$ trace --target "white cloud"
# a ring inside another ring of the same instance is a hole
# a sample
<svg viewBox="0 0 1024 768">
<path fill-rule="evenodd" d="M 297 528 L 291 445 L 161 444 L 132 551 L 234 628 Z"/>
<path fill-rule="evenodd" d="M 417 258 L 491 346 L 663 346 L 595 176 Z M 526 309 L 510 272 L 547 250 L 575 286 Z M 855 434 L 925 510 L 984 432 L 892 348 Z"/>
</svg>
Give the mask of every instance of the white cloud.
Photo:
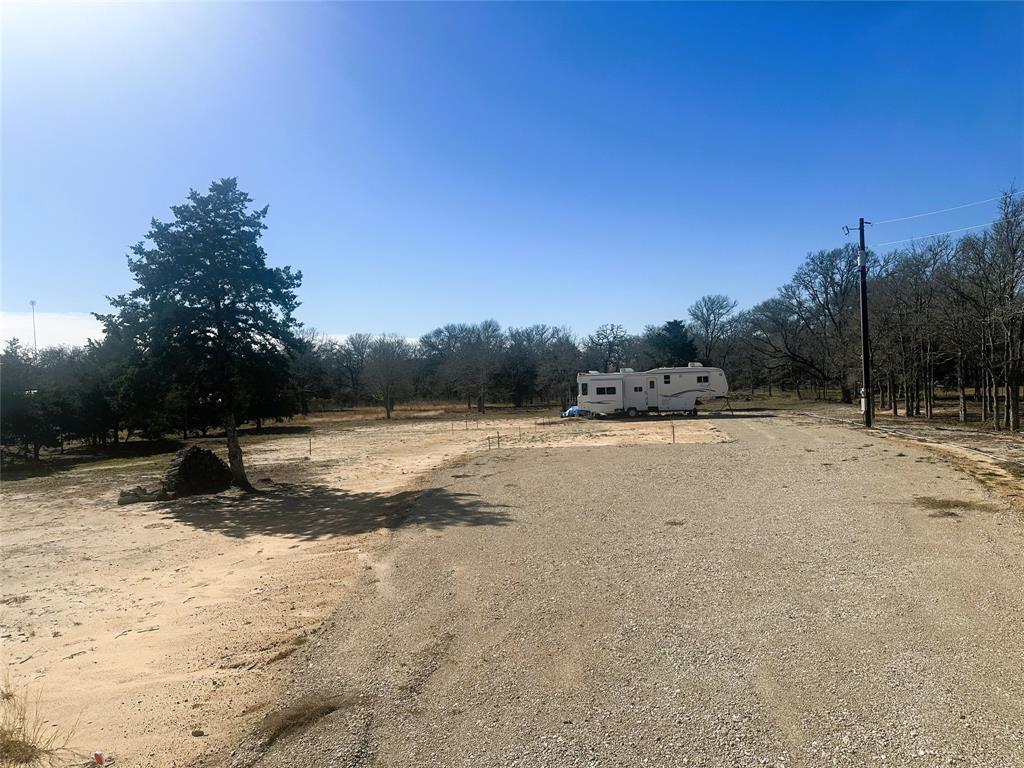
<svg viewBox="0 0 1024 768">
<path fill-rule="evenodd" d="M 67 345 L 69 346 L 82 345 L 90 338 L 99 339 L 103 336 L 102 324 L 89 313 L 61 313 L 36 311 L 35 315 L 36 337 L 39 348 Z M 33 342 L 32 312 L 14 312 L 0 311 L 0 337 L 4 342 L 16 336 L 25 348 L 31 349 Z"/>
</svg>

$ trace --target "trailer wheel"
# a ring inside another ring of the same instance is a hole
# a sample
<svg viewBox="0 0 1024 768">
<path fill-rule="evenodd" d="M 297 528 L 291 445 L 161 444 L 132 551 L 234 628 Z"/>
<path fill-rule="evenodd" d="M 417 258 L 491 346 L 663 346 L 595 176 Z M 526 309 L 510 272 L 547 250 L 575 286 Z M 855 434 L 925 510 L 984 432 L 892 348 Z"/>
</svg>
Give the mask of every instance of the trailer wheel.
<svg viewBox="0 0 1024 768">
<path fill-rule="evenodd" d="M 628 418 L 636 418 L 637 414 L 637 409 L 632 407 L 627 409 L 626 414 Z"/>
</svg>

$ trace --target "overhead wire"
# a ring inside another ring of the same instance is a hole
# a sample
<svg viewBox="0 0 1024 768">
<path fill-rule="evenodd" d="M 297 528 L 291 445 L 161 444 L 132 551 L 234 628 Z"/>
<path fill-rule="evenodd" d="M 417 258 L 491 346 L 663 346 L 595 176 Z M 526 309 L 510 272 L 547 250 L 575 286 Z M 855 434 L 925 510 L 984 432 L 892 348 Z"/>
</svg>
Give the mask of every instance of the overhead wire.
<svg viewBox="0 0 1024 768">
<path fill-rule="evenodd" d="M 897 240 L 874 244 L 871 247 L 880 247 L 890 245 L 894 245 L 949 234 L 966 231 L 982 227 L 989 226 L 998 222 L 999 219 L 966 227 L 928 234 Z"/>
<path fill-rule="evenodd" d="M 946 208 L 907 216 L 872 222 L 873 225 L 880 225 L 910 220 L 962 209 L 996 201 L 1002 199 L 1003 195 L 998 196 Z M 1011 197 L 1024 193 L 1024 191 L 1020 192 L 1009 193 Z"/>
</svg>

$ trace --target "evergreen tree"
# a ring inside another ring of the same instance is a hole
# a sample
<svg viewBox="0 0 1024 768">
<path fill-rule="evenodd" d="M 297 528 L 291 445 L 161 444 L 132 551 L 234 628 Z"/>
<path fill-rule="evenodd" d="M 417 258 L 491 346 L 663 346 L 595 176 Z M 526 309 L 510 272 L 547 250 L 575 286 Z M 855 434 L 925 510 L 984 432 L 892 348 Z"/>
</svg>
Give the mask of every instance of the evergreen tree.
<svg viewBox="0 0 1024 768">
<path fill-rule="evenodd" d="M 287 352 L 294 347 L 297 323 L 292 316 L 299 303 L 295 293 L 301 282 L 301 272 L 267 266 L 265 252 L 260 243 L 268 207 L 250 211 L 251 197 L 237 187 L 237 179 L 227 178 L 210 184 L 208 195 L 192 190 L 184 204 L 172 207 L 174 218 L 167 223 L 154 219 L 145 240 L 133 247 L 128 263 L 137 287 L 129 293 L 110 299 L 116 313 L 99 316 L 109 332 L 131 339 L 164 374 L 187 392 L 198 386 L 210 392 L 219 407 L 227 439 L 229 461 L 235 486 L 250 488 L 237 435 L 237 419 L 242 408 L 243 378 L 288 366 Z"/>
</svg>

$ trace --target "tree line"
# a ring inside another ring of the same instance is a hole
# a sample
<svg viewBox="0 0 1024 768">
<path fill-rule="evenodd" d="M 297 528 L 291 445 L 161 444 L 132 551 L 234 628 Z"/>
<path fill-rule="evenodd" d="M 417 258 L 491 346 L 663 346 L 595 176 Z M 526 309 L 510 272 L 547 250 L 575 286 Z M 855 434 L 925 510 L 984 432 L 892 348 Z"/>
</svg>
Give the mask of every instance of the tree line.
<svg viewBox="0 0 1024 768">
<path fill-rule="evenodd" d="M 938 389 L 956 390 L 959 421 L 967 421 L 970 410 L 995 429 L 1021 430 L 1020 404 L 1024 354 L 1024 199 L 1012 189 L 1002 195 L 998 219 L 984 230 L 954 239 L 946 236 L 918 240 L 884 254 L 868 252 L 870 342 L 875 402 L 895 415 L 934 417 Z M 850 245 L 809 254 L 786 285 L 772 298 L 732 317 L 715 361 L 773 382 L 796 388 L 812 386 L 817 397 L 825 397 L 830 388 L 837 390 L 843 402 L 851 402 L 861 386 L 861 370 L 858 261 L 856 247 Z"/>
<path fill-rule="evenodd" d="M 413 399 L 445 400 L 483 412 L 490 403 L 568 405 L 575 400 L 577 371 L 685 365 L 693 360 L 725 368 L 734 389 L 785 389 L 803 396 L 852 401 L 860 384 L 857 250 L 851 245 L 811 253 L 774 297 L 743 311 L 726 295 L 706 295 L 689 306 L 684 316 L 632 333 L 612 322 L 581 338 L 565 327 L 540 324 L 502 329 L 496 321 L 445 324 L 414 340 L 394 334 L 357 333 L 338 340 L 304 328 L 294 319 L 302 273 L 268 266 L 261 243 L 268 208 L 256 209 L 234 179 L 222 179 L 173 208 L 170 222 L 153 220 L 145 237 L 127 257 L 136 288 L 109 300 L 113 311 L 99 315 L 105 335 L 80 347 L 49 347 L 34 354 L 13 338 L 0 354 L 0 431 L 5 451 L 37 458 L 43 447 L 62 447 L 70 441 L 102 445 L 139 437 L 188 436 L 224 429 L 236 484 L 248 486 L 236 433 L 240 423 L 263 424 L 316 410 L 374 404 L 390 418 L 397 404 Z M 872 361 L 878 404 L 896 414 L 933 416 L 938 387 L 956 389 L 961 421 L 972 409 L 995 428 L 1020 430 L 1020 392 L 1024 346 L 1024 201 L 1012 190 L 1002 197 L 999 220 L 982 233 L 916 242 L 883 255 L 869 252 Z"/>
</svg>

